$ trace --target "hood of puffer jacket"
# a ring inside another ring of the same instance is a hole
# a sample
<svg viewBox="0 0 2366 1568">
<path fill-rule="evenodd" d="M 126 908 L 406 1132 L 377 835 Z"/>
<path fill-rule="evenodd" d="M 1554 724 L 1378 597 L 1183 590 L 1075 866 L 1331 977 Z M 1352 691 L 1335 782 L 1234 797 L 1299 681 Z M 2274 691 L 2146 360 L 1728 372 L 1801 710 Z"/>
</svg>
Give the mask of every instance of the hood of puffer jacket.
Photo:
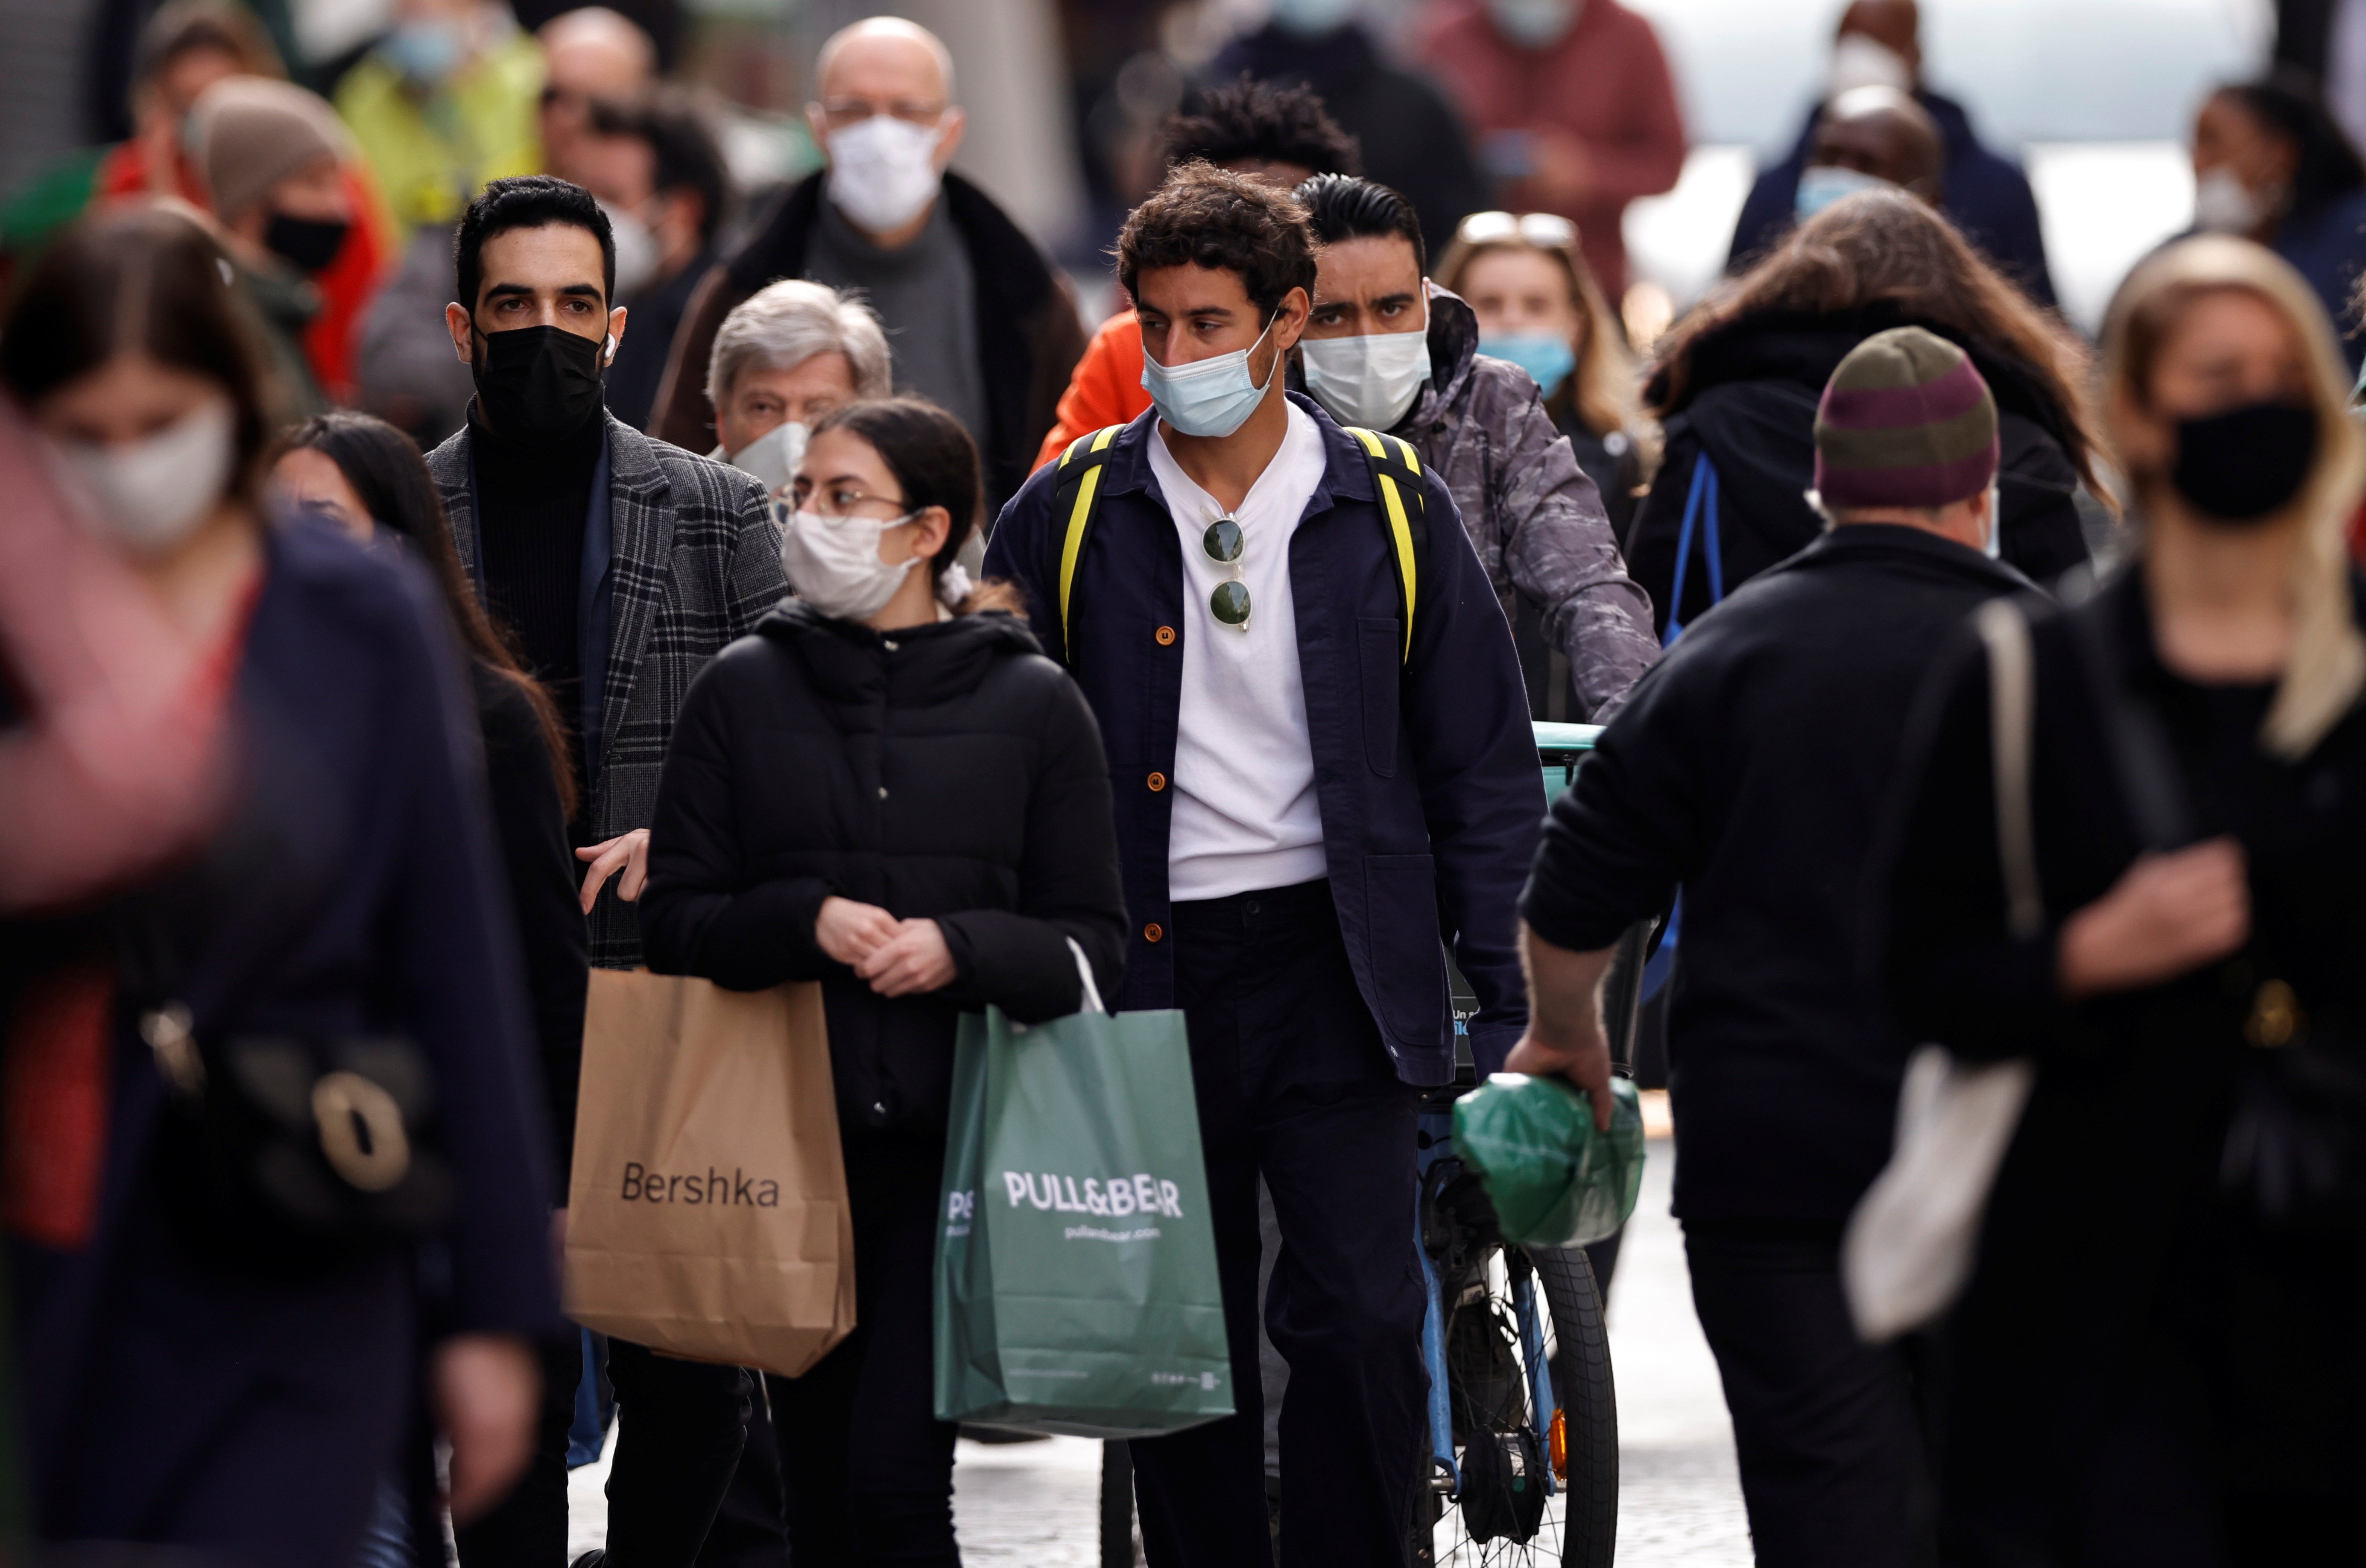
<svg viewBox="0 0 2366 1568">
<path fill-rule="evenodd" d="M 1431 365 L 1430 379 L 1424 384 L 1407 412 L 1391 430 L 1399 434 L 1440 417 L 1442 411 L 1452 405 L 1470 378 L 1480 333 L 1474 311 L 1460 297 L 1425 279 L 1430 321 L 1426 332 Z M 1288 386 L 1293 390 L 1306 392 L 1301 357 L 1293 354 L 1288 371 Z"/>
<path fill-rule="evenodd" d="M 930 625 L 880 632 L 861 624 L 828 616 L 805 601 L 792 597 L 784 599 L 758 622 L 755 633 L 797 651 L 819 696 L 837 703 L 864 703 L 883 695 L 895 705 L 920 705 L 955 700 L 975 691 L 998 659 L 1042 652 L 1040 646 L 1021 618 L 1001 610 L 962 615 Z"/>
</svg>

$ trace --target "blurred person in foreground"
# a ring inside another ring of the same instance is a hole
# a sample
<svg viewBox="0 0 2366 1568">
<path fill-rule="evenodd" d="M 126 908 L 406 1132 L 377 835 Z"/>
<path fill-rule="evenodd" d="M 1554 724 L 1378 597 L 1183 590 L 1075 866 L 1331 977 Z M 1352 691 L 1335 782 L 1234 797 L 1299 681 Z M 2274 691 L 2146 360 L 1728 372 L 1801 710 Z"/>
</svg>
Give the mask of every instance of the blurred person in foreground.
<svg viewBox="0 0 2366 1568">
<path fill-rule="evenodd" d="M 2068 331 L 1982 259 L 1943 216 L 1906 191 L 1876 189 L 1848 196 L 1799 226 L 1748 273 L 1724 283 L 1663 338 L 1646 378 L 1645 402 L 1665 429 L 1666 457 L 1627 539 L 1629 570 L 1651 596 L 1658 626 L 1689 623 L 1749 579 L 1818 538 L 1824 523 L 1804 496 L 1812 485 L 1817 401 L 1838 363 L 1869 335 L 1897 325 L 1921 325 L 1967 350 L 1999 408 L 2000 438 L 2001 558 L 2034 581 L 2049 583 L 2089 558 L 2074 496 L 2082 483 L 2094 490 L 2101 448 L 2086 402 L 2087 350 Z M 1679 602 L 1675 583 L 1687 513 L 1697 513 Z"/>
<path fill-rule="evenodd" d="M 211 239 L 186 218 L 156 210 L 98 216 L 61 237 L 30 273 L 0 333 L 0 378 L 91 496 L 90 526 L 122 553 L 185 636 L 206 649 L 205 679 L 233 691 L 245 752 L 229 817 L 192 860 L 95 908 L 11 933 L 6 1217 L 37 1533 L 55 1542 L 133 1543 L 290 1567 L 351 1562 L 383 1467 L 412 1407 L 424 1327 L 415 1317 L 419 1244 L 448 1257 L 450 1317 L 427 1346 L 427 1393 L 452 1447 L 451 1506 L 465 1520 L 504 1493 L 527 1458 L 536 1384 L 528 1339 L 558 1320 L 546 1212 L 552 1177 L 531 1102 L 524 998 L 486 813 L 473 715 L 446 615 L 426 574 L 315 525 L 266 528 L 257 506 L 267 424 L 265 379 Z M 247 1141 L 224 1052 L 255 1063 L 256 1036 L 400 1041 L 435 1097 L 432 1142 L 423 1151 L 384 1119 L 400 1113 L 372 1077 L 335 1090 L 377 1135 L 339 1156 L 323 1111 L 315 1181 L 353 1193 L 433 1156 L 449 1172 L 448 1201 L 377 1229 L 355 1220 L 307 1230 L 294 1189 L 248 1180 L 222 1155 Z"/>
<path fill-rule="evenodd" d="M 545 75 L 538 100 L 537 127 L 546 172 L 579 184 L 592 184 L 576 160 L 593 131 L 592 118 L 595 105 L 634 105 L 649 91 L 657 76 L 657 53 L 650 37 L 633 20 L 606 6 L 592 6 L 562 12 L 539 27 L 535 35 L 543 55 Z"/>
<path fill-rule="evenodd" d="M 1463 118 L 1432 78 L 1399 68 L 1374 36 L 1368 0 L 1273 0 L 1263 27 L 1232 39 L 1207 67 L 1207 80 L 1221 84 L 1242 79 L 1308 90 L 1360 149 L 1362 166 L 1309 171 L 1364 174 L 1404 194 L 1424 219 L 1425 245 L 1442 247 L 1459 219 L 1483 198 L 1485 179 L 1474 159 Z"/>
<path fill-rule="evenodd" d="M 1994 802 L 1989 660 L 1968 645 L 1933 685 L 1900 794 L 1898 856 L 1887 881 L 1888 998 L 1907 1039 L 1935 1041 L 1971 1062 L 2034 1057 L 2035 1082 L 1989 1199 L 1974 1274 L 1950 1321 L 1955 1356 L 1942 1451 L 1947 1560 L 1970 1564 L 2080 1562 L 2195 1565 L 2331 1562 L 2355 1556 L 2366 1380 L 2357 1327 L 2366 1303 L 2366 1051 L 2356 1024 L 2366 1004 L 2358 909 L 2366 874 L 2366 823 L 2350 805 L 2366 787 L 2366 636 L 2341 534 L 2366 481 L 2366 443 L 2345 411 L 2349 381 L 2312 288 L 2287 265 L 2249 243 L 2217 236 L 2176 243 L 2138 265 L 2106 320 L 2104 399 L 2140 523 L 2134 565 L 2077 607 L 2030 617 L 2034 732 L 2027 772 L 2035 887 L 2009 913 Z"/>
<path fill-rule="evenodd" d="M 708 273 L 677 336 L 653 428 L 666 439 L 703 451 L 710 443 L 704 378 L 715 332 L 731 310 L 766 283 L 787 276 L 861 291 L 889 333 L 898 390 L 924 396 L 960 419 L 982 451 L 988 508 L 998 509 L 1020 486 L 1085 342 L 1069 287 L 1040 250 L 976 185 L 946 171 L 964 131 L 949 53 L 936 36 L 908 21 L 878 16 L 839 29 L 821 48 L 807 118 L 828 166 L 788 190 L 738 252 Z"/>
<path fill-rule="evenodd" d="M 619 419 L 639 430 L 648 427 L 674 336 L 693 292 L 715 263 L 715 239 L 723 222 L 729 188 L 724 159 L 704 119 L 684 95 L 666 92 L 626 102 L 594 101 L 572 161 L 580 182 L 608 213 L 617 252 L 616 300 L 630 309 L 636 330 L 622 341 L 605 378 L 608 405 Z"/>
<path fill-rule="evenodd" d="M 1933 200 L 1990 262 L 2042 305 L 2055 302 L 2036 202 L 2026 177 L 2017 164 L 1981 143 L 1963 106 L 1924 86 L 1917 0 L 1854 0 L 1841 16 L 1821 100 L 1809 115 L 1791 152 L 1760 173 L 1743 205 L 1728 259 L 1729 271 L 1744 270 L 1831 196 L 1802 177 L 1810 165 L 1833 162 L 1817 156 L 1825 121 L 1842 99 L 1855 89 L 1876 86 L 1910 96 L 1930 118 L 1943 141 L 1940 197 Z"/>
<path fill-rule="evenodd" d="M 1580 466 L 1597 486 L 1616 536 L 1624 539 L 1642 491 L 1656 472 L 1661 445 L 1658 428 L 1641 411 L 1638 371 L 1618 320 L 1583 259 L 1574 226 L 1554 214 L 1513 214 L 1501 211 L 1471 215 L 1434 271 L 1439 286 L 1464 299 L 1477 318 L 1479 355 L 1519 365 L 1543 390 L 1545 410 L 1570 441 Z"/>
<path fill-rule="evenodd" d="M 587 934 L 567 831 L 574 794 L 569 734 L 547 694 L 522 669 L 479 606 L 453 545 L 448 523 L 422 455 L 408 435 L 371 415 L 342 412 L 313 417 L 283 438 L 270 473 L 271 494 L 282 511 L 332 525 L 366 547 L 398 538 L 426 567 L 461 637 L 482 746 L 496 845 L 526 981 L 542 1095 L 560 1193 L 571 1164 L 587 985 Z M 562 1562 L 566 1545 L 566 1453 L 581 1364 L 579 1333 L 570 1325 L 557 1325 L 536 1340 L 543 1394 L 533 1460 L 514 1489 L 491 1512 L 456 1530 L 462 1563 Z M 414 1537 L 440 1540 L 442 1527 L 433 1512 L 433 1454 L 411 1453 Z"/>
<path fill-rule="evenodd" d="M 1303 332 L 1317 276 L 1313 237 L 1298 203 L 1263 181 L 1188 164 L 1133 212 L 1119 240 L 1120 280 L 1138 304 L 1155 410 L 1111 435 L 1098 457 L 1098 521 L 1076 543 L 1057 468 L 1038 471 L 997 524 L 986 566 L 1028 596 L 1038 637 L 1084 688 L 1108 747 L 1132 934 L 1121 1007 L 1186 1010 L 1233 1365 L 1234 1416 L 1131 1447 L 1152 1561 L 1215 1568 L 1270 1561 L 1257 1348 L 1260 1178 L 1270 1193 L 1281 1237 L 1263 1320 L 1290 1371 L 1279 1427 L 1284 1560 L 1403 1562 L 1423 1445 L 1422 1291 L 1403 1218 L 1414 1202 L 1414 1086 L 1449 1082 L 1455 1067 L 1444 942 L 1481 998 L 1469 1035 L 1482 1072 L 1494 1068 L 1525 1021 L 1510 915 L 1542 803 L 1510 633 L 1439 476 L 1398 468 L 1421 499 L 1421 535 L 1394 536 L 1364 447 L 1311 398 L 1287 390 L 1284 364 Z"/>
<path fill-rule="evenodd" d="M 1933 1561 L 1933 1495 L 1920 1424 L 1928 1392 L 1905 1351 L 1859 1343 L 1842 1292 L 1838 1249 L 1847 1216 L 1888 1156 L 1907 1048 L 1861 1001 L 1857 949 L 1871 823 L 1887 794 L 1915 694 L 1966 615 L 1987 599 L 2032 589 L 2024 577 L 1994 558 L 2000 436 L 1996 400 L 1962 348 L 1911 325 L 1867 337 L 1837 366 L 1817 410 L 1813 483 L 1828 530 L 1704 619 L 1651 670 L 1552 813 L 1522 909 L 1532 1021 L 1508 1068 L 1565 1075 L 1595 1095 L 1606 1125 L 1609 1058 L 1599 1015 L 1599 988 L 1621 932 L 1684 891 L 1685 969 L 1668 1029 L 1672 1105 L 1684 1150 L 1674 1190 L 1696 1308 L 1730 1408 L 1755 1560 L 1769 1568 L 1842 1563 L 1906 1568 Z"/>
<path fill-rule="evenodd" d="M 193 148 L 242 292 L 264 329 L 284 412 L 306 417 L 324 411 L 329 403 L 302 351 L 301 337 L 321 310 L 321 297 L 312 279 L 334 263 L 356 218 L 343 171 L 353 146 L 327 102 L 291 84 L 253 76 L 220 82 L 200 96 L 190 116 Z"/>
<path fill-rule="evenodd" d="M 487 181 L 536 171 L 542 165 L 536 116 L 545 74 L 541 52 L 535 40 L 518 29 L 507 6 L 497 0 L 393 0 L 391 29 L 336 84 L 332 97 L 372 167 L 403 235 L 422 226 L 448 229 Z"/>
<path fill-rule="evenodd" d="M 1560 214 L 1577 226 L 1586 263 L 1614 302 L 1623 300 L 1629 279 L 1622 231 L 1623 213 L 1631 200 L 1671 191 L 1683 171 L 1688 144 L 1679 103 L 1661 43 L 1650 21 L 1616 0 L 1430 0 L 1415 37 L 1415 55 L 1448 85 L 1480 144 L 1482 164 L 1507 205 Z"/>
<path fill-rule="evenodd" d="M 237 0 L 168 0 L 143 24 L 134 62 L 131 102 L 134 133 L 130 141 L 73 153 L 0 209 L 0 245 L 21 256 L 36 251 L 48 236 L 95 205 L 143 197 L 176 197 L 202 209 L 208 203 L 190 113 L 200 96 L 217 83 L 231 76 L 285 77 L 284 67 L 253 13 Z M 308 274 L 320 301 L 300 338 L 310 377 L 332 400 L 350 397 L 355 378 L 357 327 L 390 264 L 396 247 L 387 215 L 366 164 L 348 155 L 337 164 L 348 224 L 334 255 Z"/>
<path fill-rule="evenodd" d="M 1538 382 L 1520 367 L 1478 355 L 1478 321 L 1461 299 L 1426 281 L 1421 228 L 1410 201 L 1373 181 L 1333 174 L 1313 178 L 1294 192 L 1320 244 L 1312 316 L 1300 346 L 1300 381 L 1337 422 L 1395 434 L 1414 446 L 1426 469 L 1446 483 L 1509 625 L 1527 627 L 1532 657 L 1523 661 L 1532 716 L 1606 723 L 1658 652 L 1647 598 L 1628 579 L 1598 491 L 1545 410 Z"/>
<path fill-rule="evenodd" d="M 2366 267 L 2366 164 L 2326 108 L 2313 85 L 2280 74 L 2266 80 L 2221 87 L 2205 101 L 2195 118 L 2191 153 L 2196 183 L 2194 226 L 2196 231 L 2236 235 L 2266 246 L 2294 267 L 2310 285 L 2336 328 L 2338 340 L 2353 378 L 2366 360 L 2366 347 L 2351 301 Z"/>
<path fill-rule="evenodd" d="M 785 502 L 812 432 L 825 417 L 856 400 L 878 400 L 891 395 L 892 363 L 886 339 L 876 317 L 859 298 L 815 283 L 785 279 L 760 290 L 732 311 L 715 335 L 706 374 L 707 393 L 720 441 L 709 456 L 755 475 L 773 501 Z"/>
<path fill-rule="evenodd" d="M 1319 174 L 1359 175 L 1362 162 L 1357 141 L 1330 118 L 1317 94 L 1309 86 L 1278 87 L 1245 76 L 1231 85 L 1206 89 L 1189 111 L 1170 116 L 1162 130 L 1163 165 L 1166 171 L 1195 159 L 1290 190 Z M 1137 314 L 1130 307 L 1113 314 L 1095 332 L 1057 404 L 1057 420 L 1045 434 L 1033 462 L 1037 468 L 1053 460 L 1079 435 L 1130 422 L 1152 404 L 1143 383 L 1142 333 Z"/>
<path fill-rule="evenodd" d="M 550 690 L 570 730 L 579 802 L 569 834 L 587 867 L 580 888 L 595 965 L 630 969 L 643 961 L 637 907 L 645 882 L 648 829 L 668 741 L 690 682 L 717 650 L 748 633 L 785 592 L 777 536 L 761 487 L 746 474 L 638 434 L 603 407 L 603 371 L 628 324 L 628 310 L 612 304 L 614 259 L 609 220 L 586 191 L 546 175 L 496 181 L 469 207 L 455 243 L 461 297 L 445 310 L 450 345 L 477 387 L 465 428 L 427 456 L 461 558 L 495 623 L 513 635 L 527 669 Z M 676 1359 L 612 1338 L 609 1366 L 619 1401 L 634 1408 L 608 1477 L 610 1542 L 620 1562 L 688 1562 L 704 1537 L 738 1456 L 750 1385 L 740 1369 Z"/>
<path fill-rule="evenodd" d="M 931 1379 L 932 1278 L 958 1016 L 992 1004 L 1023 1023 L 1067 1015 L 1084 1005 L 1079 964 L 1089 964 L 1098 991 L 1115 996 L 1127 937 L 1109 776 L 1092 713 L 1073 680 L 1039 650 L 1007 586 L 972 583 L 955 558 L 983 515 L 976 451 L 958 421 L 918 399 L 849 403 L 820 422 L 798 473 L 784 552 L 797 591 L 702 672 L 686 700 L 659 787 L 646 910 L 651 966 L 752 991 L 796 979 L 822 982 L 853 1224 L 857 1327 L 804 1376 L 767 1380 L 787 1505 L 789 1556 L 795 1563 L 957 1562 L 952 1514 L 953 1425 L 936 1420 Z"/>
</svg>

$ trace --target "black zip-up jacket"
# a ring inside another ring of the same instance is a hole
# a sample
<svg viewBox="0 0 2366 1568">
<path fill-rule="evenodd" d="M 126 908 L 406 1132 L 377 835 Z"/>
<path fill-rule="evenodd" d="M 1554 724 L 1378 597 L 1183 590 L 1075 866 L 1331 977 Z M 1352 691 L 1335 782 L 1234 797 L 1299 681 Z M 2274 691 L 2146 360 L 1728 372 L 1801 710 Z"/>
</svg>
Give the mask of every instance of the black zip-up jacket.
<svg viewBox="0 0 2366 1568">
<path fill-rule="evenodd" d="M 1727 592 L 1817 538 L 1824 523 L 1803 497 L 1813 483 L 1815 415 L 1821 393 L 1840 361 L 1867 336 L 1895 326 L 1919 324 L 1965 348 L 1998 401 L 2000 448 L 2001 558 L 2035 582 L 2050 584 L 2090 558 L 2073 498 L 2079 479 L 2067 455 L 2067 419 L 2025 365 L 1953 329 L 1909 317 L 1893 306 L 1879 303 L 1859 310 L 1835 313 L 1771 312 L 1747 316 L 1706 337 L 1693 348 L 1685 388 L 1665 422 L 1666 457 L 1624 541 L 1630 576 L 1651 596 L 1656 627 L 1665 633 L 1682 521 L 1698 458 L 1704 449 L 1716 466 L 1720 486 L 1723 581 Z M 1712 604 L 1703 538 L 1696 536 L 1684 591 L 1684 618 L 1688 625 Z"/>
<path fill-rule="evenodd" d="M 806 978 L 822 981 L 840 1116 L 856 1124 L 942 1135 L 958 1014 L 995 1004 L 1023 1023 L 1076 1011 L 1082 990 L 1068 939 L 1083 947 L 1105 998 L 1118 996 L 1126 931 L 1109 782 L 1098 733 L 1081 693 L 1014 616 L 991 612 L 883 634 L 787 600 L 715 659 L 692 685 L 672 733 L 654 816 L 642 924 L 650 966 L 748 990 Z M 953 984 L 933 994 L 886 999 L 819 949 L 814 930 L 821 903 L 833 894 L 939 922 L 959 971 Z"/>
<path fill-rule="evenodd" d="M 1706 615 L 1639 682 L 1568 792 L 1555 801 L 1521 913 L 1543 939 L 1571 951 L 1599 951 L 1683 887 L 1685 902 L 1670 1023 L 1670 1093 L 1684 1153 L 1675 1179 L 1675 1211 L 1684 1218 L 1842 1221 L 1888 1156 L 1906 1051 L 1865 1004 L 1859 955 L 1865 873 L 1876 821 L 1897 767 L 1910 709 L 1930 667 L 1966 617 L 1986 599 L 2030 588 L 2024 577 L 1971 549 L 1910 526 L 1868 524 L 1834 529 Z"/>
</svg>

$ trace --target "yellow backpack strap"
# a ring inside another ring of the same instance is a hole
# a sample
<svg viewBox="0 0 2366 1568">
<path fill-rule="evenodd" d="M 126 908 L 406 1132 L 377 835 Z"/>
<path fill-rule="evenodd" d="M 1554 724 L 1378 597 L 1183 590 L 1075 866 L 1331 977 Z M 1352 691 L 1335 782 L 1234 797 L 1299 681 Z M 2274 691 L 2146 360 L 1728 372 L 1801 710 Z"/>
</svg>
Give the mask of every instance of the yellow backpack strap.
<svg viewBox="0 0 2366 1568">
<path fill-rule="evenodd" d="M 1075 573 L 1087 536 L 1097 513 L 1100 479 L 1113 440 L 1126 426 L 1119 423 L 1075 439 L 1060 457 L 1053 507 L 1053 516 L 1065 520 L 1057 576 L 1059 611 L 1065 653 L 1069 663 L 1075 663 L 1075 650 L 1070 638 L 1070 604 Z"/>
<path fill-rule="evenodd" d="M 1425 497 L 1418 456 L 1407 442 L 1362 427 L 1346 427 L 1363 449 L 1382 514 L 1389 528 L 1403 600 L 1403 659 L 1409 660 L 1417 593 L 1417 562 L 1427 547 Z"/>
</svg>

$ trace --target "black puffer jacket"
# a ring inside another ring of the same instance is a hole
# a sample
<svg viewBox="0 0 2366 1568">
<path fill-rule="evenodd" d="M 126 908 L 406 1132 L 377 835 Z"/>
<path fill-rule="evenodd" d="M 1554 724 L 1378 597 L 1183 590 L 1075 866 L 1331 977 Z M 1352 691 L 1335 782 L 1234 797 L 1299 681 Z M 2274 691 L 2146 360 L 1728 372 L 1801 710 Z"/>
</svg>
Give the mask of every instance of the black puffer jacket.
<svg viewBox="0 0 2366 1568">
<path fill-rule="evenodd" d="M 1718 510 L 1725 592 L 1815 540 L 1824 525 L 1803 497 L 1813 482 L 1813 423 L 1821 392 L 1839 362 L 1865 338 L 1893 326 L 1920 325 L 1964 346 L 1991 389 L 2000 409 L 2001 558 L 2034 581 L 2047 585 L 2090 558 L 2073 497 L 2080 481 L 2068 457 L 2068 422 L 2029 367 L 1949 327 L 1910 318 L 1890 305 L 1837 313 L 1768 312 L 1745 317 L 1703 337 L 1693 348 L 1684 389 L 1665 420 L 1666 457 L 1624 543 L 1630 574 L 1651 596 L 1656 627 L 1664 635 L 1683 517 L 1699 455 L 1706 448 L 1717 468 L 1722 500 Z M 1684 619 L 1693 621 L 1712 604 L 1702 541 L 1696 537 L 1684 591 Z"/>
<path fill-rule="evenodd" d="M 716 657 L 692 685 L 673 730 L 655 808 L 642 924 L 650 966 L 751 990 L 794 979 L 822 980 L 840 1116 L 858 1124 L 942 1133 L 958 1014 L 993 1003 L 1023 1023 L 1075 1012 L 1082 991 L 1067 938 L 1083 947 L 1104 998 L 1118 996 L 1126 926 L 1106 764 L 1096 724 L 1081 694 L 1014 616 L 990 612 L 884 635 L 788 600 Z M 884 999 L 817 945 L 816 914 L 832 893 L 940 923 L 959 971 L 952 987 L 927 996 Z"/>
</svg>

